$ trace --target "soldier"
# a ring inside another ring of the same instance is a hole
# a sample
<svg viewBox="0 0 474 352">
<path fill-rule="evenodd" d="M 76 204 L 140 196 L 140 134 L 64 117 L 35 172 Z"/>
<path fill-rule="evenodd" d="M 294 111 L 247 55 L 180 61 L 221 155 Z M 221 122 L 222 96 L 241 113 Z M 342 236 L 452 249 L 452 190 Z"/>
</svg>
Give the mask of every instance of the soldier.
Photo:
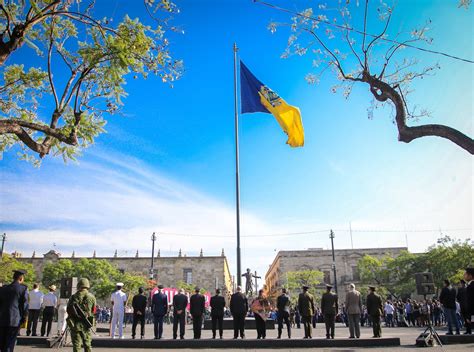
<svg viewBox="0 0 474 352">
<path fill-rule="evenodd" d="M 178 323 L 179 325 L 180 335 L 180 339 L 184 339 L 185 330 L 186 316 L 186 310 L 188 303 L 188 298 L 184 293 L 184 289 L 179 289 L 179 292 L 173 298 L 173 314 L 174 318 L 173 323 L 173 339 L 177 338 Z"/>
<path fill-rule="evenodd" d="M 383 313 L 383 307 L 382 298 L 375 292 L 376 288 L 373 286 L 369 286 L 369 293 L 367 297 L 367 311 L 371 318 L 373 330 L 373 338 L 381 338 L 381 327 L 380 320 Z"/>
<path fill-rule="evenodd" d="M 92 329 L 94 325 L 94 316 L 96 301 L 95 297 L 89 292 L 90 286 L 89 280 L 85 278 L 80 278 L 77 287 L 78 290 L 69 300 L 67 307 L 68 316 L 67 321 L 68 326 L 70 329 L 73 348 L 73 352 L 79 352 L 82 346 L 85 352 L 88 352 L 92 350 Z"/>
<path fill-rule="evenodd" d="M 127 296 L 122 290 L 124 284 L 120 282 L 116 284 L 116 291 L 112 293 L 111 298 L 111 303 L 113 307 L 111 327 L 111 336 L 114 340 L 115 336 L 115 331 L 118 323 L 118 328 L 119 338 L 122 339 L 123 337 L 123 324 L 124 320 L 125 304 L 127 300 Z"/>
<path fill-rule="evenodd" d="M 200 294 L 200 288 L 195 286 L 195 294 L 190 297 L 190 314 L 192 315 L 193 323 L 193 329 L 194 339 L 200 339 L 201 337 L 202 320 L 205 309 L 205 299 L 204 295 Z"/>
<path fill-rule="evenodd" d="M 230 310 L 233 317 L 234 339 L 237 339 L 240 331 L 240 336 L 243 340 L 245 337 L 245 332 L 244 334 L 245 326 L 245 318 L 247 314 L 248 310 L 248 302 L 247 297 L 240 291 L 242 290 L 240 286 L 238 286 L 235 293 L 231 296 L 230 305 Z"/>
<path fill-rule="evenodd" d="M 216 325 L 218 325 L 220 338 L 221 340 L 223 337 L 223 321 L 225 304 L 225 300 L 223 296 L 220 296 L 220 289 L 216 289 L 216 295 L 210 298 L 210 303 L 211 311 L 212 327 L 213 339 L 217 338 L 216 337 Z"/>
<path fill-rule="evenodd" d="M 152 314 L 153 312 L 154 322 L 154 339 L 161 339 L 163 332 L 163 320 L 168 312 L 168 299 L 167 295 L 163 293 L 164 286 L 160 284 L 158 287 L 158 292 L 155 293 L 152 298 L 151 309 Z"/>
<path fill-rule="evenodd" d="M 312 328 L 311 323 L 312 319 L 315 309 L 313 296 L 308 292 L 309 287 L 305 285 L 302 287 L 303 291 L 299 296 L 298 301 L 298 309 L 300 313 L 303 323 L 304 327 L 305 339 L 312 338 Z"/>
<path fill-rule="evenodd" d="M 286 288 L 282 288 L 282 293 L 277 299 L 277 307 L 278 313 L 277 317 L 278 321 L 278 339 L 282 338 L 281 337 L 283 326 L 283 321 L 285 322 L 287 329 L 288 334 L 288 338 L 291 338 L 291 327 L 289 319 L 290 311 L 290 299 L 287 293 Z"/>
<path fill-rule="evenodd" d="M 13 283 L 0 287 L 0 352 L 13 352 L 20 327 L 25 321 L 28 315 L 28 288 L 23 284 L 26 271 L 22 270 L 13 270 Z"/>
<path fill-rule="evenodd" d="M 327 292 L 322 295 L 321 310 L 323 315 L 326 329 L 326 339 L 334 339 L 335 331 L 335 320 L 338 310 L 338 297 L 335 293 L 331 292 L 333 285 L 326 285 Z"/>
</svg>

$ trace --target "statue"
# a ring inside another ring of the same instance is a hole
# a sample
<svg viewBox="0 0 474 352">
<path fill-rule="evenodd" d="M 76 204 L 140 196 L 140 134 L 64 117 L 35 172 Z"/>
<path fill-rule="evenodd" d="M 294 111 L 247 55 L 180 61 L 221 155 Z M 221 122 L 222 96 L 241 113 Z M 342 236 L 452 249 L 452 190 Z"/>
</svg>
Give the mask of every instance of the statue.
<svg viewBox="0 0 474 352">
<path fill-rule="evenodd" d="M 246 273 L 242 274 L 242 277 L 245 277 L 246 279 L 245 291 L 247 296 L 252 296 L 253 294 L 253 280 L 251 279 L 255 278 L 255 284 L 257 284 L 257 279 L 262 277 L 257 276 L 257 273 L 253 274 L 249 268 L 247 268 Z"/>
</svg>

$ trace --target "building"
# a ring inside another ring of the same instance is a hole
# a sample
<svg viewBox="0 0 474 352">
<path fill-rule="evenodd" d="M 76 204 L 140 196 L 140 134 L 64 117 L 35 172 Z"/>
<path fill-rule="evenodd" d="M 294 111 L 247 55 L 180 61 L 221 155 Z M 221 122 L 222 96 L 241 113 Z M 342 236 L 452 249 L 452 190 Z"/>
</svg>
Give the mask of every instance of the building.
<svg viewBox="0 0 474 352">
<path fill-rule="evenodd" d="M 327 283 L 333 283 L 333 266 L 332 251 L 319 248 L 311 248 L 306 250 L 279 251 L 265 276 L 266 285 L 271 296 L 275 295 L 280 288 L 285 285 L 285 275 L 287 272 L 307 270 L 320 270 L 324 275 L 324 279 L 320 286 L 322 287 Z M 359 274 L 357 268 L 358 260 L 365 255 L 369 255 L 378 258 L 388 255 L 394 256 L 398 256 L 400 252 L 408 249 L 405 247 L 395 247 L 393 248 L 353 249 L 339 249 L 335 250 L 335 258 L 337 282 L 338 287 L 343 287 L 352 282 L 356 284 L 359 280 Z"/>
<path fill-rule="evenodd" d="M 154 259 L 154 269 L 158 283 L 162 284 L 166 287 L 176 287 L 177 281 L 183 281 L 188 284 L 196 285 L 206 289 L 212 293 L 217 286 L 222 289 L 224 294 L 230 294 L 232 290 L 231 276 L 227 259 L 223 250 L 220 256 L 204 256 L 202 250 L 199 256 L 189 256 L 183 255 L 180 249 L 178 256 L 168 257 L 162 257 L 159 250 L 157 255 Z M 140 257 L 137 250 L 135 257 L 118 257 L 116 251 L 114 257 L 97 257 L 95 250 L 93 256 L 86 259 L 101 259 L 106 260 L 118 268 L 120 271 L 132 273 L 136 275 L 142 275 L 148 278 L 150 273 L 151 257 Z M 15 252 L 15 256 L 18 261 L 32 264 L 38 279 L 41 282 L 43 270 L 46 264 L 60 261 L 66 259 L 70 259 L 73 263 L 79 261 L 83 257 L 75 257 L 74 251 L 70 257 L 64 257 L 55 250 L 51 250 L 41 257 L 36 257 L 35 251 L 31 257 L 23 257 L 21 253 Z"/>
</svg>

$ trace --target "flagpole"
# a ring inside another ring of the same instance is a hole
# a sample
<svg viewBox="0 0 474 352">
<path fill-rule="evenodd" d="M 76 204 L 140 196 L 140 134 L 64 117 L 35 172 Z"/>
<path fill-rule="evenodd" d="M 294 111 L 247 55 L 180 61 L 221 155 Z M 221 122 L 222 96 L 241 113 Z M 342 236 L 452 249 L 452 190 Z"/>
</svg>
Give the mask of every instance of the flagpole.
<svg viewBox="0 0 474 352">
<path fill-rule="evenodd" d="M 237 241 L 237 285 L 241 287 L 241 261 L 240 238 L 240 192 L 239 169 L 239 153 L 238 130 L 238 114 L 237 91 L 237 54 L 238 48 L 235 42 L 233 46 L 234 58 L 234 105 L 235 127 L 235 135 L 236 175 L 236 219 Z"/>
</svg>

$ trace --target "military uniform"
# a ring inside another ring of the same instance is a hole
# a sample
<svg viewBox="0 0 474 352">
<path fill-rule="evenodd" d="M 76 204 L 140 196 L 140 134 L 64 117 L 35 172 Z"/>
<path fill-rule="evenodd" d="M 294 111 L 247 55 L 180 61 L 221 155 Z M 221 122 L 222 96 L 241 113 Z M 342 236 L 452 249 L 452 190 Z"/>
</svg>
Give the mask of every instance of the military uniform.
<svg viewBox="0 0 474 352">
<path fill-rule="evenodd" d="M 67 307 L 68 317 L 67 322 L 70 329 L 73 348 L 73 352 L 79 352 L 82 346 L 85 352 L 88 352 L 92 350 L 92 332 L 88 325 L 78 316 L 73 308 L 74 304 L 81 308 L 88 320 L 93 324 L 94 315 L 96 303 L 96 299 L 88 290 L 90 287 L 88 279 L 80 279 L 78 283 L 78 292 L 71 296 Z"/>
<path fill-rule="evenodd" d="M 376 293 L 374 288 L 370 287 L 372 291 L 368 294 L 367 299 L 367 311 L 370 316 L 371 317 L 374 337 L 381 337 L 381 327 L 380 320 L 383 313 L 383 307 L 382 298 Z"/>
<path fill-rule="evenodd" d="M 328 291 L 322 295 L 321 305 L 321 309 L 324 319 L 326 330 L 326 337 L 327 339 L 331 338 L 334 339 L 335 331 L 335 320 L 338 310 L 338 296 L 334 293 L 330 291 L 332 287 L 328 286 Z"/>
<path fill-rule="evenodd" d="M 312 327 L 311 325 L 312 319 L 315 309 L 313 296 L 305 289 L 304 292 L 300 293 L 298 300 L 298 309 L 301 315 L 304 327 L 305 337 L 303 338 L 312 338 Z"/>
</svg>

